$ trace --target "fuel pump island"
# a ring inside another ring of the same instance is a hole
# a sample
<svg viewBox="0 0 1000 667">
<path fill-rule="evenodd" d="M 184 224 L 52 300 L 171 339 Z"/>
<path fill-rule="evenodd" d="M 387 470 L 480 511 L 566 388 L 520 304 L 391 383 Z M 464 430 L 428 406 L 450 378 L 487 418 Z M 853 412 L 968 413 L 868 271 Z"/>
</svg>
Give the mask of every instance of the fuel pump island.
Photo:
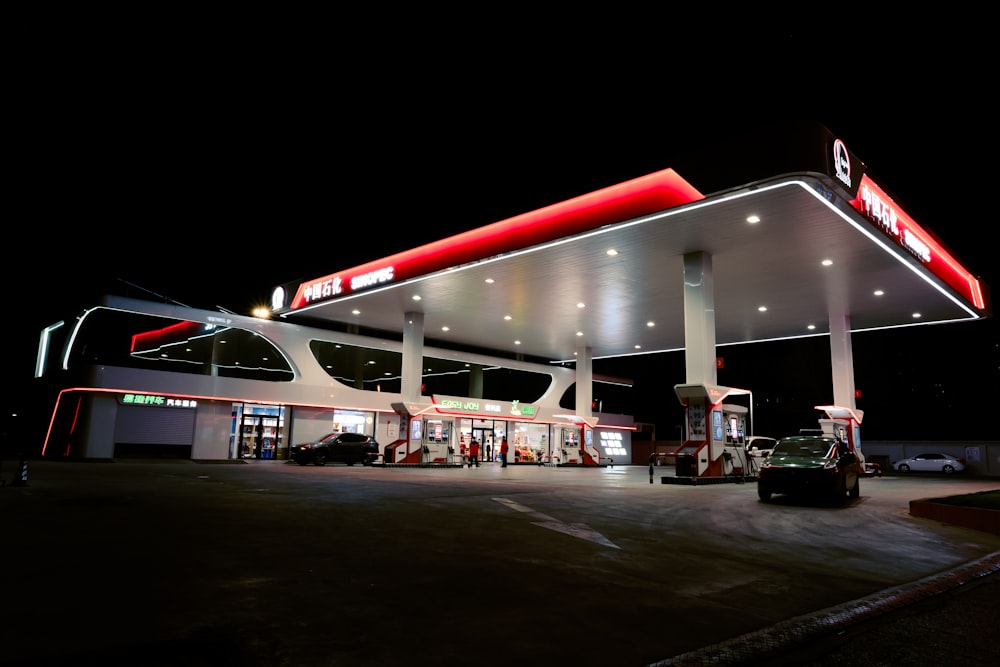
<svg viewBox="0 0 1000 667">
<path fill-rule="evenodd" d="M 661 476 L 661 484 L 703 484 L 756 481 L 755 459 L 747 454 L 748 420 L 752 426 L 752 393 L 748 390 L 717 385 L 697 384 L 681 384 L 674 387 L 676 395 L 685 408 L 686 422 L 686 437 L 676 453 L 675 475 Z M 864 470 L 865 460 L 860 445 L 860 424 L 863 417 L 862 411 L 847 407 L 828 405 L 815 407 L 826 414 L 826 418 L 817 420 L 823 434 L 840 439 L 857 455 L 860 467 Z M 726 399 L 738 395 L 750 395 L 750 408 L 740 405 L 725 403 Z M 653 479 L 652 465 L 649 479 Z"/>
</svg>

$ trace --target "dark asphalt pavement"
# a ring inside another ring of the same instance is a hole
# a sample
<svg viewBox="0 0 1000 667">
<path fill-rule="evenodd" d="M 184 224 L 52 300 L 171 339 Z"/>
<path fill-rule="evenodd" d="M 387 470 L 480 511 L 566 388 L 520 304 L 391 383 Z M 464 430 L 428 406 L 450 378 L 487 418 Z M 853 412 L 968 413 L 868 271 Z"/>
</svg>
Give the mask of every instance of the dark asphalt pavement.
<svg viewBox="0 0 1000 667">
<path fill-rule="evenodd" d="M 1000 488 L 998 480 L 887 477 L 863 480 L 862 497 L 835 508 L 783 499 L 759 504 L 753 483 L 688 486 L 659 483 L 673 468 L 657 468 L 653 485 L 644 466 L 591 469 L 485 465 L 477 469 L 407 469 L 354 466 L 301 467 L 276 461 L 224 464 L 167 462 L 61 463 L 28 461 L 27 485 L 9 486 L 18 462 L 5 460 L 0 468 L 3 547 L 0 664 L 20 667 L 214 665 L 551 665 L 645 667 L 652 665 L 994 665 L 1000 643 L 997 604 L 1000 599 L 1000 536 L 909 516 L 908 500 Z"/>
</svg>

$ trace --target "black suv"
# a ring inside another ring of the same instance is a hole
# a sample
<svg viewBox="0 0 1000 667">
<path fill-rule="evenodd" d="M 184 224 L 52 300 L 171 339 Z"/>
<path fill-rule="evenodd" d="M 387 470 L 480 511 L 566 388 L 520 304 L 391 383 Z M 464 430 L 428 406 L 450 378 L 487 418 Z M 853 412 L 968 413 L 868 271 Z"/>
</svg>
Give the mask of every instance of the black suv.
<svg viewBox="0 0 1000 667">
<path fill-rule="evenodd" d="M 380 446 L 373 437 L 362 434 L 346 432 L 344 433 L 330 433 L 315 441 L 292 446 L 290 450 L 290 458 L 300 465 L 306 465 L 310 463 L 321 466 L 328 462 L 341 462 L 351 465 L 359 462 L 365 465 L 370 465 L 376 461 L 379 454 Z"/>
</svg>

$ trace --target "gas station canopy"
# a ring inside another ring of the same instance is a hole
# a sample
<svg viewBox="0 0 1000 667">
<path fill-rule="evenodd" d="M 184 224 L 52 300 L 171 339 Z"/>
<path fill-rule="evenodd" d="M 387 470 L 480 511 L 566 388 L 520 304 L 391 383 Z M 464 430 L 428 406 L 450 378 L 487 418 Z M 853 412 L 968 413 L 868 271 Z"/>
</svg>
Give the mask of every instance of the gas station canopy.
<svg viewBox="0 0 1000 667">
<path fill-rule="evenodd" d="M 388 332 L 403 332 L 406 313 L 423 313 L 425 338 L 438 346 L 497 350 L 551 363 L 570 361 L 583 345 L 595 359 L 678 350 L 685 348 L 685 257 L 696 254 L 711 261 L 716 345 L 724 345 L 828 335 L 831 313 L 845 313 L 852 332 L 979 319 L 991 316 L 988 289 L 930 230 L 915 222 L 855 154 L 821 125 L 792 125 L 734 138 L 694 155 L 678 157 L 660 171 L 378 260 L 317 278 L 276 288 L 272 298 L 272 313 L 281 318 L 333 322 Z"/>
</svg>

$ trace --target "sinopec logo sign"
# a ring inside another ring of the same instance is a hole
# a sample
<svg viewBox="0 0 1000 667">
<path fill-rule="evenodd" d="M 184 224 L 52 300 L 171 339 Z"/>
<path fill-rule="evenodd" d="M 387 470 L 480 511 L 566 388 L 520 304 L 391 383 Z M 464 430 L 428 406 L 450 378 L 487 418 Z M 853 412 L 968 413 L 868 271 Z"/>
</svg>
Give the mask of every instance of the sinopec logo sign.
<svg viewBox="0 0 1000 667">
<path fill-rule="evenodd" d="M 834 175 L 840 181 L 849 189 L 852 187 L 851 173 L 851 164 L 850 157 L 845 145 L 842 140 L 836 139 L 833 144 L 833 155 Z"/>
</svg>

